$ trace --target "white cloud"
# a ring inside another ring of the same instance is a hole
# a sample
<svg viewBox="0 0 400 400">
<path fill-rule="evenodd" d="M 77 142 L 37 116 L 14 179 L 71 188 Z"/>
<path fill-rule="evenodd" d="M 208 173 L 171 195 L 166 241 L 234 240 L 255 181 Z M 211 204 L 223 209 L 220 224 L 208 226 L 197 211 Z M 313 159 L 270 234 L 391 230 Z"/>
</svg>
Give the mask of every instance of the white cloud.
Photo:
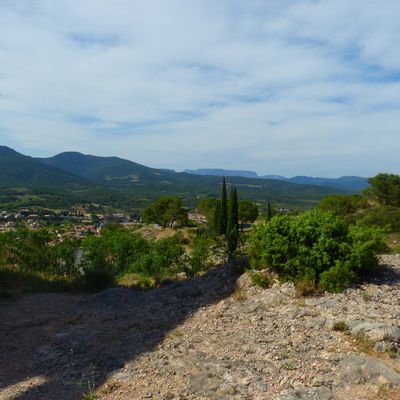
<svg viewBox="0 0 400 400">
<path fill-rule="evenodd" d="M 102 155 L 119 155 L 147 165 L 180 169 L 209 166 L 250 169 L 263 173 L 329 175 L 353 174 L 372 175 L 380 171 L 400 172 L 396 159 L 400 146 L 398 134 L 400 101 L 400 55 L 396 48 L 400 38 L 400 26 L 396 18 L 400 13 L 400 2 L 392 0 L 370 1 L 361 0 L 289 1 L 172 1 L 45 0 L 0 2 L 0 141 L 32 154 L 43 155 L 69 150 Z"/>
</svg>

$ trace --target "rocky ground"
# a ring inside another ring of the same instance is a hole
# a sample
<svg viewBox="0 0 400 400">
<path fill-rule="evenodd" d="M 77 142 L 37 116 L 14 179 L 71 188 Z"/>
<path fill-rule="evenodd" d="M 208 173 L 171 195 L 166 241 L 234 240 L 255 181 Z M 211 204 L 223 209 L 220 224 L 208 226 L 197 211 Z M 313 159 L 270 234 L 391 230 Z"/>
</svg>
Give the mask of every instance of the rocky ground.
<svg viewBox="0 0 400 400">
<path fill-rule="evenodd" d="M 0 301 L 0 399 L 225 399 L 327 400 L 332 399 L 392 399 L 400 399 L 400 256 L 383 256 L 380 268 L 363 283 L 340 294 L 326 294 L 316 297 L 299 298 L 291 284 L 276 285 L 265 290 L 252 287 L 248 275 L 237 276 L 228 266 L 209 271 L 205 276 L 151 291 L 141 292 L 124 289 L 110 289 L 94 295 L 72 296 L 68 295 L 40 294 L 25 296 L 16 301 Z"/>
</svg>

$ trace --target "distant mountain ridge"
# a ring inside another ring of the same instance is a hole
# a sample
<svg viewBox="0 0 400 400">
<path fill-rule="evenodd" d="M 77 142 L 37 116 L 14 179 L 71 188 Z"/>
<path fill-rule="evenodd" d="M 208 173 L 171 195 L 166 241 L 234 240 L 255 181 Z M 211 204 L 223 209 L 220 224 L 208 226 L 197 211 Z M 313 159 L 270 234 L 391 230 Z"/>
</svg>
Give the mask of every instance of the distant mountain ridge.
<svg viewBox="0 0 400 400">
<path fill-rule="evenodd" d="M 11 204 L 21 206 L 37 205 L 50 207 L 48 201 L 55 207 L 74 204 L 93 203 L 127 209 L 144 208 L 151 201 L 163 195 L 172 195 L 181 197 L 187 206 L 194 207 L 202 197 L 219 197 L 221 188 L 221 176 L 197 175 L 169 170 L 152 168 L 127 160 L 116 157 L 103 157 L 83 154 L 78 152 L 66 152 L 47 158 L 34 158 L 19 153 L 5 146 L 0 147 L 0 205 Z M 249 199 L 264 205 L 269 200 L 277 204 L 307 208 L 318 203 L 321 198 L 331 193 L 350 193 L 346 189 L 304 184 L 300 185 L 289 181 L 248 177 L 228 176 L 226 185 L 238 187 L 240 198 Z"/>
<path fill-rule="evenodd" d="M 197 169 L 193 170 L 185 169 L 184 172 L 186 173 L 205 176 L 203 175 L 214 176 L 220 176 L 220 177 L 224 176 L 228 177 L 229 176 L 253 178 L 259 178 L 259 177 L 256 172 L 252 171 L 242 170 L 236 170 L 218 169 L 214 169 L 204 168 L 202 169 Z"/>
<path fill-rule="evenodd" d="M 343 189 L 350 190 L 356 192 L 360 192 L 369 186 L 368 179 L 363 177 L 353 176 L 345 176 L 337 178 L 308 177 L 306 176 L 297 176 L 286 180 L 293 183 L 301 184 L 305 184 L 321 186 L 330 186 Z"/>
<path fill-rule="evenodd" d="M 266 179 L 279 180 L 304 185 L 328 186 L 356 192 L 360 192 L 369 186 L 368 179 L 363 177 L 353 176 L 345 176 L 337 178 L 310 177 L 308 176 L 297 176 L 289 178 L 279 175 L 268 175 L 260 176 L 254 171 L 238 170 L 216 169 L 205 169 L 185 170 L 185 172 L 198 175 L 223 176 L 230 177 L 234 176 L 261 179 Z"/>
</svg>

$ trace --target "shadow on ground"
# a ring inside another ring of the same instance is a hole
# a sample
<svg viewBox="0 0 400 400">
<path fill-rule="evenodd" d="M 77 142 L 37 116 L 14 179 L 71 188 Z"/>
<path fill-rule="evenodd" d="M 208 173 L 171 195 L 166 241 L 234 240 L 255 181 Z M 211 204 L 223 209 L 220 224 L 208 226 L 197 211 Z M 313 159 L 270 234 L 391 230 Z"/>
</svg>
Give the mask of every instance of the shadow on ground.
<svg viewBox="0 0 400 400">
<path fill-rule="evenodd" d="M 368 283 L 376 285 L 390 285 L 388 286 L 397 285 L 400 283 L 400 268 L 393 268 L 393 258 L 398 258 L 395 256 L 382 256 L 384 257 L 380 260 L 380 264 L 376 266 L 365 272 L 363 277 L 360 281 L 360 284 Z M 387 260 L 386 257 L 391 257 L 391 260 Z M 400 265 L 400 257 L 398 261 Z"/>
<path fill-rule="evenodd" d="M 14 302 L 8 301 L 0 302 L 0 399 L 80 399 L 90 390 L 90 386 L 97 387 L 103 383 L 111 372 L 122 368 L 124 364 L 155 348 L 170 331 L 182 323 L 200 308 L 218 302 L 227 297 L 234 291 L 239 272 L 227 266 L 209 270 L 204 276 L 191 279 L 178 284 L 174 283 L 157 290 L 147 291 L 137 291 L 119 288 L 114 288 L 92 295 L 36 294 L 25 296 Z M 24 382 L 33 382 L 35 377 L 39 377 L 37 385 L 24 385 Z"/>
</svg>

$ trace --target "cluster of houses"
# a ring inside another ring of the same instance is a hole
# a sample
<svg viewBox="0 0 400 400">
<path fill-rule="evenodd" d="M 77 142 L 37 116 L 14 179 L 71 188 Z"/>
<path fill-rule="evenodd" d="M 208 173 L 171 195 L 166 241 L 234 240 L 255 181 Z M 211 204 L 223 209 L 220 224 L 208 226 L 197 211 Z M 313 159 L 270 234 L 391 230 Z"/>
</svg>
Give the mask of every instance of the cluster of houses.
<svg viewBox="0 0 400 400">
<path fill-rule="evenodd" d="M 35 229 L 45 226 L 62 223 L 69 223 L 76 226 L 77 232 L 84 232 L 91 227 L 95 230 L 103 225 L 111 222 L 115 222 L 128 225 L 140 223 L 142 220 L 140 215 L 136 214 L 132 216 L 122 213 L 95 214 L 72 211 L 55 212 L 51 211 L 38 211 L 27 209 L 22 209 L 17 212 L 3 211 L 0 210 L 0 232 L 8 231 L 23 226 Z"/>
</svg>

